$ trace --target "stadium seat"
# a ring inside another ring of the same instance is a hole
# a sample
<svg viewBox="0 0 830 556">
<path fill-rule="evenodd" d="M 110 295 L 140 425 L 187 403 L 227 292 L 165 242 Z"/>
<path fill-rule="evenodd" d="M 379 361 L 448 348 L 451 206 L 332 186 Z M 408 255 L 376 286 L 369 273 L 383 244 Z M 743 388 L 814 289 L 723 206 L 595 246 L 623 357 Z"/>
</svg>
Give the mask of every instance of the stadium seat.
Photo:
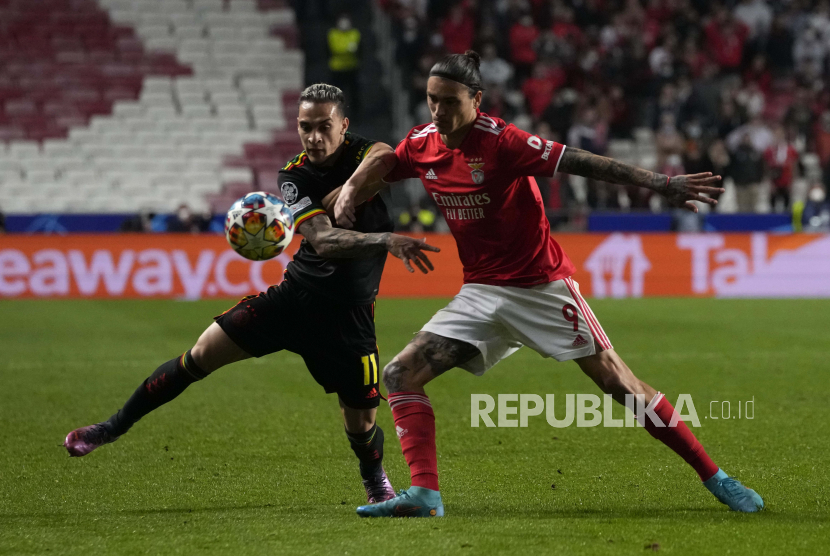
<svg viewBox="0 0 830 556">
<path fill-rule="evenodd" d="M 222 182 L 234 183 L 239 191 L 249 190 L 254 182 L 254 168 L 282 166 L 285 152 L 268 145 L 273 134 L 285 127 L 282 98 L 286 87 L 296 91 L 302 84 L 302 55 L 287 49 L 281 37 L 270 36 L 271 25 L 294 24 L 293 11 L 282 8 L 261 12 L 255 0 L 101 0 L 97 3 L 63 0 L 35 3 L 13 0 L 1 4 L 51 16 L 42 39 L 30 40 L 10 58 L 0 48 L 0 61 L 11 60 L 5 67 L 10 80 L 0 84 L 0 145 L 9 145 L 0 152 L 0 200 L 19 190 L 56 192 L 48 210 L 135 210 L 135 203 L 112 191 L 136 193 L 136 201 L 156 210 L 194 195 L 221 196 Z M 17 198 L 2 208 L 10 212 L 32 210 L 31 197 Z M 255 160 L 248 160 L 242 147 L 259 141 L 264 147 Z M 226 169 L 227 175 L 216 174 L 229 159 L 241 167 Z"/>
</svg>

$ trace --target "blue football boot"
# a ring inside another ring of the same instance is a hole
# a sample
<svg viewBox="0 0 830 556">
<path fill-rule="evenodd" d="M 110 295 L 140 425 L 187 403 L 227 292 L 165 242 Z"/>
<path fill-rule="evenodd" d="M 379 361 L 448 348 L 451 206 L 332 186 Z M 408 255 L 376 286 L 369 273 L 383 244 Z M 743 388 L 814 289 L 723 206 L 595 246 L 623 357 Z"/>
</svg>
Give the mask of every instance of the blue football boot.
<svg viewBox="0 0 830 556">
<path fill-rule="evenodd" d="M 361 517 L 439 517 L 445 515 L 440 492 L 421 487 L 412 486 L 407 490 L 401 490 L 397 496 L 380 503 L 357 507 L 357 514 Z"/>
<path fill-rule="evenodd" d="M 753 490 L 746 487 L 736 479 L 727 475 L 723 470 L 719 469 L 715 475 L 703 483 L 706 488 L 721 502 L 727 505 L 732 511 L 749 512 L 758 512 L 764 508 L 764 503 L 762 498 Z"/>
</svg>

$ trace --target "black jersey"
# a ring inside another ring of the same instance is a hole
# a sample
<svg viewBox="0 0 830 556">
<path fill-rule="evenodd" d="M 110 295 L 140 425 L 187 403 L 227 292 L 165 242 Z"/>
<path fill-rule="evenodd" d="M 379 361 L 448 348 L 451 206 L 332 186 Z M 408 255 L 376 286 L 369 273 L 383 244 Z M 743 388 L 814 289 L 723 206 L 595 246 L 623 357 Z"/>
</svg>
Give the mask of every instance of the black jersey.
<svg viewBox="0 0 830 556">
<path fill-rule="evenodd" d="M 386 252 L 369 257 L 342 259 L 323 258 L 319 256 L 309 242 L 303 239 L 299 249 L 287 268 L 288 279 L 315 293 L 342 304 L 358 305 L 372 302 L 377 294 L 383 269 L 387 256 Z M 312 165 L 304 152 L 297 156 L 279 172 L 279 184 L 284 199 L 294 214 L 296 230 L 304 221 L 326 212 L 321 202 L 326 195 L 344 183 L 353 173 L 375 143 L 347 131 L 344 139 L 345 145 L 336 163 L 331 168 Z M 380 196 L 376 196 L 356 209 L 354 231 L 368 233 L 391 232 L 394 228 L 386 207 Z"/>
</svg>

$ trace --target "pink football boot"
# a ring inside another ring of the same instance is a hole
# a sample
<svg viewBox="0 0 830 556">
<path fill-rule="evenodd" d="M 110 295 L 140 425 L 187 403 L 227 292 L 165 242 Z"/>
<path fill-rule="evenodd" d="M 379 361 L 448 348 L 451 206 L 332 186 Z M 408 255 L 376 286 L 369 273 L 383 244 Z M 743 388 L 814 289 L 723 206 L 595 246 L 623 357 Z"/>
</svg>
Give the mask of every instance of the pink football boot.
<svg viewBox="0 0 830 556">
<path fill-rule="evenodd" d="M 101 446 L 116 441 L 119 437 L 115 437 L 110 434 L 103 423 L 99 423 L 74 430 L 68 434 L 65 440 L 64 445 L 71 457 L 79 457 L 84 456 Z"/>
</svg>

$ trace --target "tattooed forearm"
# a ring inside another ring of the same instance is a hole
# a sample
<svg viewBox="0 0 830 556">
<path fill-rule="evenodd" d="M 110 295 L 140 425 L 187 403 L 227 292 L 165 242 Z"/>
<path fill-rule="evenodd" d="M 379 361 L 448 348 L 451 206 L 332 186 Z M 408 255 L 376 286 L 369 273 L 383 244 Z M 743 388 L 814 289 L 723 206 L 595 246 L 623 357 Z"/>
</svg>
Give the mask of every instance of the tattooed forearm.
<svg viewBox="0 0 830 556">
<path fill-rule="evenodd" d="M 390 233 L 363 233 L 332 227 L 328 217 L 324 215 L 318 215 L 303 223 L 298 231 L 311 243 L 318 255 L 327 258 L 348 258 L 369 257 L 386 251 Z"/>
<path fill-rule="evenodd" d="M 596 180 L 623 185 L 638 186 L 660 192 L 666 187 L 667 176 L 646 170 L 621 162 L 576 148 L 566 147 L 559 163 L 559 171 Z"/>
<path fill-rule="evenodd" d="M 380 253 L 385 252 L 390 233 L 362 233 L 349 230 L 332 228 L 329 232 L 320 237 L 314 248 L 320 256 L 330 258 L 347 258 L 366 257 Z"/>
</svg>

